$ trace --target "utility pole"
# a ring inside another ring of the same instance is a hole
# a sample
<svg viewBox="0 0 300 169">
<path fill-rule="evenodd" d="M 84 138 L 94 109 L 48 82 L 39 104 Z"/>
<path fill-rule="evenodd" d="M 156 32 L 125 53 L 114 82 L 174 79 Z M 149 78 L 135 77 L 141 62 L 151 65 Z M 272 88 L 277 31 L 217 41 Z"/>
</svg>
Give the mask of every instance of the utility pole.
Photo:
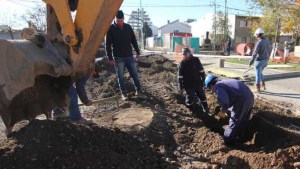
<svg viewBox="0 0 300 169">
<path fill-rule="evenodd" d="M 274 58 L 276 55 L 278 48 L 279 43 L 280 29 L 280 17 L 277 18 L 276 29 L 275 42 L 274 42 L 272 51 L 271 55 L 273 59 L 274 59 Z"/>
<path fill-rule="evenodd" d="M 140 9 L 141 13 L 141 41 L 142 45 L 141 43 L 141 49 L 144 49 L 144 36 L 143 32 L 144 24 L 144 12 L 142 6 L 142 1 L 140 0 L 140 5 L 141 11 Z"/>
<path fill-rule="evenodd" d="M 213 4 L 214 8 L 214 34 L 213 47 L 213 51 L 216 51 L 216 39 L 217 25 L 217 18 L 216 14 L 217 16 L 216 9 L 216 0 L 214 0 Z"/>
<path fill-rule="evenodd" d="M 279 16 L 277 19 L 276 28 L 276 32 L 275 43 L 279 43 L 280 29 L 280 23 L 281 21 Z"/>
<path fill-rule="evenodd" d="M 226 41 L 227 36 L 226 38 L 227 32 L 228 23 L 227 20 L 227 0 L 225 0 L 225 9 L 224 16 L 225 20 L 224 31 L 224 35 L 226 37 L 224 37 Z"/>
</svg>

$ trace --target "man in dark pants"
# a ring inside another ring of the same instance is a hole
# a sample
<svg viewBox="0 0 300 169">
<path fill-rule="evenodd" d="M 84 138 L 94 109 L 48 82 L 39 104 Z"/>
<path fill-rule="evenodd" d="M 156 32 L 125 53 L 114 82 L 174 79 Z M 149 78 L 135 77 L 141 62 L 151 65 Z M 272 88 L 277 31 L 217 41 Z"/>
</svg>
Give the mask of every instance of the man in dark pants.
<svg viewBox="0 0 300 169">
<path fill-rule="evenodd" d="M 193 56 L 190 51 L 189 48 L 185 48 L 183 52 L 183 60 L 180 62 L 178 72 L 178 76 L 179 88 L 181 92 L 182 96 L 183 94 L 183 88 L 186 92 L 186 99 L 185 103 L 187 107 L 192 107 L 194 103 L 195 95 L 199 98 L 202 105 L 206 113 L 209 113 L 209 109 L 208 106 L 204 89 L 205 72 L 201 63 L 199 59 Z"/>
<path fill-rule="evenodd" d="M 221 112 L 217 115 L 224 118 L 228 111 L 230 115 L 229 124 L 225 130 L 223 138 L 226 144 L 234 144 L 240 140 L 244 133 L 250 119 L 253 106 L 254 102 L 254 96 L 250 89 L 243 82 L 236 80 L 223 80 L 218 82 L 217 77 L 213 75 L 208 75 L 205 80 L 205 85 L 215 93 L 218 101 L 221 107 Z"/>
<path fill-rule="evenodd" d="M 137 61 L 139 61 L 140 55 L 140 51 L 138 47 L 136 38 L 134 34 L 133 30 L 130 25 L 124 23 L 124 15 L 122 11 L 118 11 L 116 16 L 115 21 L 110 27 L 108 32 L 106 36 L 106 47 L 107 55 L 109 59 L 109 63 L 115 66 L 115 70 L 117 75 L 120 91 L 121 89 L 121 95 L 123 100 L 128 100 L 128 98 L 124 80 L 124 74 L 125 66 L 128 71 L 130 75 L 134 82 L 136 92 L 136 96 L 140 96 L 141 87 L 137 72 Z M 132 45 L 135 50 L 137 54 L 135 59 L 133 56 L 132 49 Z M 113 46 L 113 51 L 111 50 Z"/>
</svg>

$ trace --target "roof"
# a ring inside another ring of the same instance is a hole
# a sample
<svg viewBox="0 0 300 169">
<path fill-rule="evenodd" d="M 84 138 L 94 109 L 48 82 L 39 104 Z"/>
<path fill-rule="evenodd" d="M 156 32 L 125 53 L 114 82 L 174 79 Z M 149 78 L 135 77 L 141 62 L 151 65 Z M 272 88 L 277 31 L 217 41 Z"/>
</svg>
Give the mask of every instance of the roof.
<svg viewBox="0 0 300 169">
<path fill-rule="evenodd" d="M 247 15 L 235 15 L 236 17 L 245 18 L 260 18 L 262 17 L 257 15 L 255 16 L 256 15 L 251 16 Z"/>
<path fill-rule="evenodd" d="M 191 26 L 185 23 L 179 22 L 179 19 L 178 19 L 174 21 L 160 27 L 159 29 L 161 29 L 171 24 L 178 22 L 188 27 L 192 27 Z"/>
</svg>

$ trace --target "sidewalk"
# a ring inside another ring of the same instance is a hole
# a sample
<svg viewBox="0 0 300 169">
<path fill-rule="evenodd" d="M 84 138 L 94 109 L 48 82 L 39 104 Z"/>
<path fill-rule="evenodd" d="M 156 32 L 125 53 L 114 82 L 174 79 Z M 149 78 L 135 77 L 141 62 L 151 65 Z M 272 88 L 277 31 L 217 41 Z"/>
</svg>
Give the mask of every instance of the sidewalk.
<svg viewBox="0 0 300 169">
<path fill-rule="evenodd" d="M 266 99 L 271 101 L 275 101 L 279 103 L 288 107 L 295 115 L 300 116 L 300 72 L 295 72 L 272 69 L 272 66 L 268 66 L 263 72 L 265 76 L 267 90 L 262 92 L 258 94 L 258 96 Z M 217 62 L 204 67 L 206 68 L 206 70 L 216 74 L 222 75 L 231 78 L 239 78 L 243 80 L 248 81 L 255 83 L 255 71 L 253 68 L 249 71 L 249 66 L 245 65 L 225 62 L 224 68 L 219 68 L 219 63 L 217 59 Z M 212 63 L 210 62 L 204 59 L 200 58 L 203 63 Z"/>
</svg>

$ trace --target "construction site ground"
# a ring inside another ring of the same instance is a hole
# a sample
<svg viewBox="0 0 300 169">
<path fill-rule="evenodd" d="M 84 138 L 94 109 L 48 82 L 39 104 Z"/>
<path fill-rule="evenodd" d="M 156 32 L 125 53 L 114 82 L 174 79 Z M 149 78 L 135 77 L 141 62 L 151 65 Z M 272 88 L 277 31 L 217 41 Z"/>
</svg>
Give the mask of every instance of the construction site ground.
<svg viewBox="0 0 300 169">
<path fill-rule="evenodd" d="M 201 106 L 197 105 L 192 109 L 185 107 L 183 97 L 177 93 L 177 64 L 162 56 L 157 55 L 142 58 L 138 70 L 143 89 L 144 98 L 134 98 L 134 88 L 127 72 L 126 74 L 127 84 L 131 93 L 129 101 L 120 101 L 119 109 L 114 101 L 88 107 L 80 107 L 84 117 L 92 120 L 94 124 L 89 126 L 74 124 L 66 119 L 56 120 L 47 120 L 42 116 L 30 122 L 24 121 L 17 124 L 11 137 L 6 139 L 4 135 L 4 125 L 0 126 L 0 168 L 106 168 L 161 168 L 165 169 L 178 168 L 188 169 L 193 168 L 211 168 L 215 169 L 222 168 L 234 169 L 249 168 L 293 168 L 300 163 L 300 119 L 291 110 L 278 106 L 277 102 L 258 98 L 256 99 L 252 118 L 247 129 L 243 143 L 232 146 L 226 146 L 223 141 L 222 136 L 224 129 L 228 123 L 228 119 L 219 119 L 204 113 Z M 96 99 L 112 96 L 119 93 L 114 68 L 105 61 L 101 61 L 98 65 L 101 69 L 100 78 L 89 80 L 86 87 L 89 97 Z M 212 113 L 217 105 L 215 96 L 207 92 L 208 101 Z"/>
</svg>

